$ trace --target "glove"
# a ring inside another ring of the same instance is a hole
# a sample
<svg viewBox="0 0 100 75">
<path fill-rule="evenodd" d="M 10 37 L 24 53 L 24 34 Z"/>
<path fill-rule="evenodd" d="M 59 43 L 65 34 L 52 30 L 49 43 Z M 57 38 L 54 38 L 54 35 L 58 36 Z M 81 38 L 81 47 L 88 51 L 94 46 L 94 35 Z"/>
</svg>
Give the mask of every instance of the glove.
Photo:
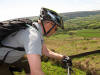
<svg viewBox="0 0 100 75">
<path fill-rule="evenodd" d="M 63 56 L 63 59 L 61 60 L 62 64 L 62 67 L 66 68 L 68 66 L 72 66 L 72 62 L 71 58 L 67 56 Z"/>
</svg>

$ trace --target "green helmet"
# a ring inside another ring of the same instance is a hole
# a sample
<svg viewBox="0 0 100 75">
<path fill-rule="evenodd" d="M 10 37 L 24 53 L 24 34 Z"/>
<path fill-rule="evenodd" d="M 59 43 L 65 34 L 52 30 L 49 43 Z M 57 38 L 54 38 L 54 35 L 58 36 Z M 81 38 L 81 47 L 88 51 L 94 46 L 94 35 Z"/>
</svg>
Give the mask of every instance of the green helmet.
<svg viewBox="0 0 100 75">
<path fill-rule="evenodd" d="M 54 11 L 47 8 L 41 8 L 40 13 L 40 18 L 39 16 L 40 20 L 46 21 L 44 20 L 48 20 L 52 21 L 57 25 L 63 29 L 64 29 L 64 27 L 62 17 L 61 17 Z"/>
</svg>

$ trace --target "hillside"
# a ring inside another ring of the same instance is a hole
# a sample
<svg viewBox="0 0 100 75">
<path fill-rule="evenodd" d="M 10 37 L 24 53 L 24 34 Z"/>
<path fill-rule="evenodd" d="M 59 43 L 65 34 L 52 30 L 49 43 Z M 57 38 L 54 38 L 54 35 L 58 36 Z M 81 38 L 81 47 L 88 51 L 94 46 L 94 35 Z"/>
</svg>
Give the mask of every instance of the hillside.
<svg viewBox="0 0 100 75">
<path fill-rule="evenodd" d="M 68 30 L 74 30 L 87 29 L 99 29 L 100 27 L 100 15 L 90 15 L 92 16 L 84 17 L 79 17 L 74 19 L 66 20 L 64 21 L 65 29 Z"/>
<path fill-rule="evenodd" d="M 100 14 L 100 10 L 96 11 L 82 11 L 74 12 L 62 13 L 60 14 L 63 18 L 65 20 L 73 19 L 77 17 L 86 17 L 87 16 Z"/>
</svg>

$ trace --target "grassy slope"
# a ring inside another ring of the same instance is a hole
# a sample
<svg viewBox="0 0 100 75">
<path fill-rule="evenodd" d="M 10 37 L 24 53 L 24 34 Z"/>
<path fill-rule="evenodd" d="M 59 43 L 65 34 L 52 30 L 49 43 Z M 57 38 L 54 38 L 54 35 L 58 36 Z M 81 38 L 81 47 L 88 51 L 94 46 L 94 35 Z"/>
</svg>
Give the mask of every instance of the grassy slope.
<svg viewBox="0 0 100 75">
<path fill-rule="evenodd" d="M 100 29 L 95 29 L 97 30 L 91 29 L 87 29 L 89 30 L 83 29 L 85 30 L 78 30 L 76 34 L 77 36 L 88 37 L 93 37 L 96 38 L 94 37 L 99 38 L 100 36 Z"/>
<path fill-rule="evenodd" d="M 73 32 L 74 34 L 67 35 L 70 33 L 70 32 L 67 34 L 68 33 L 55 35 L 49 38 L 48 39 L 47 37 L 45 42 L 47 43 L 47 45 L 50 49 L 54 49 L 56 53 L 57 52 L 65 55 L 71 55 L 78 54 L 90 51 L 94 51 L 98 49 L 100 49 L 100 30 L 80 30 L 76 31 L 72 31 L 71 33 Z M 99 74 L 96 74 L 99 75 L 100 74 L 100 60 L 99 61 L 100 54 L 98 53 L 99 54 L 94 54 L 86 56 L 79 58 L 77 58 L 73 59 L 74 66 L 84 70 L 87 71 L 88 75 L 89 73 L 93 73 L 91 74 L 93 75 L 97 73 L 99 73 Z"/>
<path fill-rule="evenodd" d="M 47 63 L 43 62 L 42 61 L 42 66 L 43 70 L 45 73 L 45 75 L 67 75 L 67 70 L 55 65 L 50 62 L 45 62 Z M 73 68 L 73 70 L 74 70 L 76 75 L 86 75 L 86 73 L 80 70 Z M 72 75 L 73 75 L 73 74 L 72 73 Z"/>
</svg>

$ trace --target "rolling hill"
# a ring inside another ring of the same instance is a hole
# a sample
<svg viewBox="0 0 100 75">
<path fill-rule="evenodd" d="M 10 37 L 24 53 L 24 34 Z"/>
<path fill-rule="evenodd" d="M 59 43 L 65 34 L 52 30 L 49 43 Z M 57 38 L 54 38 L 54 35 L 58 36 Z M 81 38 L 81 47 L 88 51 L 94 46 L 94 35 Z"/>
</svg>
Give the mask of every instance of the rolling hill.
<svg viewBox="0 0 100 75">
<path fill-rule="evenodd" d="M 63 18 L 65 20 L 73 19 L 77 17 L 87 17 L 87 16 L 100 14 L 100 10 L 96 10 L 98 11 L 84 11 L 72 12 L 64 13 L 60 13 L 60 14 Z"/>
</svg>

